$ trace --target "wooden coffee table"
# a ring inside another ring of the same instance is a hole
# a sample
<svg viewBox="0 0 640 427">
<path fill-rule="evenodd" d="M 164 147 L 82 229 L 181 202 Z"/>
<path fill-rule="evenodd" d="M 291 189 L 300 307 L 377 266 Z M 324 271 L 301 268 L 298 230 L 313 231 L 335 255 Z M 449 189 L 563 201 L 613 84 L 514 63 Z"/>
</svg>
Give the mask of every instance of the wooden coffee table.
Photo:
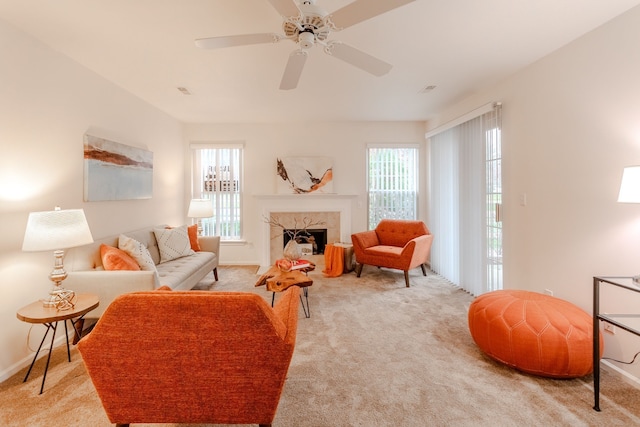
<svg viewBox="0 0 640 427">
<path fill-rule="evenodd" d="M 310 310 L 308 300 L 308 288 L 313 284 L 313 280 L 308 277 L 307 273 L 315 269 L 315 264 L 312 264 L 308 267 L 291 271 L 281 271 L 278 267 L 273 266 L 259 278 L 255 285 L 256 287 L 266 285 L 267 291 L 273 292 L 272 299 L 272 306 L 274 305 L 275 293 L 284 291 L 293 285 L 302 288 L 306 303 L 306 308 L 301 294 L 300 298 L 304 313 L 306 318 L 310 318 Z"/>
</svg>

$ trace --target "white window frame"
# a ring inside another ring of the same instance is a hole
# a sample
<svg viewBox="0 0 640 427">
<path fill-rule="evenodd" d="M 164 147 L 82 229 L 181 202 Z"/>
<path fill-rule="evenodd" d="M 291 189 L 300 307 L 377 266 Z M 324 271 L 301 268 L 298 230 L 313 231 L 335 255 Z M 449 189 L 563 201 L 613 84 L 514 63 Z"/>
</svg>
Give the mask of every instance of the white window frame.
<svg viewBox="0 0 640 427">
<path fill-rule="evenodd" d="M 367 208 L 368 228 L 373 229 L 381 219 L 409 219 L 414 220 L 418 219 L 419 165 L 420 148 L 419 144 L 366 144 L 366 165 L 367 195 L 368 201 Z M 384 167 L 385 171 L 373 177 L 371 169 L 371 151 L 377 149 L 390 150 L 409 149 L 414 151 L 412 164 L 408 165 L 397 162 L 391 163 Z M 405 194 L 400 199 L 381 201 L 380 195 L 384 192 Z M 405 180 L 399 173 L 402 165 L 410 167 L 413 176 L 407 176 Z M 413 195 L 410 208 L 404 207 L 398 212 L 394 211 L 398 202 L 407 204 L 407 198 Z"/>
<path fill-rule="evenodd" d="M 243 165 L 244 143 L 219 143 L 209 142 L 207 143 L 190 143 L 191 157 L 191 188 L 192 198 L 201 199 L 212 199 L 214 213 L 213 217 L 201 219 L 202 235 L 219 235 L 222 241 L 230 242 L 243 240 L 243 211 L 242 207 L 243 191 Z M 214 158 L 209 159 L 209 165 L 204 165 L 202 158 L 199 154 L 200 150 L 216 150 Z M 220 159 L 224 150 L 235 150 L 235 161 L 225 162 Z"/>
</svg>

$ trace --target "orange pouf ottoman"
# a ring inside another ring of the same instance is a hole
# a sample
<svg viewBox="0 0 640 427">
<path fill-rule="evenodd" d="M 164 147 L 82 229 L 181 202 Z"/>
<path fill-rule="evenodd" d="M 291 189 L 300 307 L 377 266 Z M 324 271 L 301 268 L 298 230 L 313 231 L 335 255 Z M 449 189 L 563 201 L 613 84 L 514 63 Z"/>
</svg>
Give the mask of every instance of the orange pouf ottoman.
<svg viewBox="0 0 640 427">
<path fill-rule="evenodd" d="M 580 377 L 591 373 L 593 369 L 592 352 L 593 321 L 591 315 L 568 301 L 534 292 L 518 290 L 501 290 L 484 294 L 475 299 L 470 306 L 468 314 L 469 329 L 474 340 L 480 349 L 493 359 L 524 372 L 536 375 L 555 378 L 571 378 Z M 603 349 L 602 337 L 600 336 L 600 349 Z"/>
</svg>

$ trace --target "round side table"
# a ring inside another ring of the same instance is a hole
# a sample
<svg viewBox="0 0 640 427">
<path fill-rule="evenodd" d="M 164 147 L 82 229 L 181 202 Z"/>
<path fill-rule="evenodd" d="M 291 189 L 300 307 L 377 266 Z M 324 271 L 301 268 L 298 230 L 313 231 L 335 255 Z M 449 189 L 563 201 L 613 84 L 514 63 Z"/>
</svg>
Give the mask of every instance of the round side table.
<svg viewBox="0 0 640 427">
<path fill-rule="evenodd" d="M 64 322 L 68 359 L 70 363 L 71 359 L 67 323 L 70 322 L 77 336 L 81 336 L 81 332 L 75 327 L 83 318 L 85 314 L 98 307 L 99 303 L 98 296 L 91 294 L 76 294 L 75 299 L 75 304 L 71 309 L 65 310 L 60 310 L 55 307 L 44 307 L 42 301 L 34 302 L 18 310 L 16 315 L 19 320 L 29 323 L 46 325 L 47 329 L 35 354 L 32 362 L 23 381 L 26 382 L 35 363 L 45 340 L 50 330 L 53 331 L 41 387 L 39 394 L 42 394 L 50 361 L 52 351 L 56 333 L 58 322 Z"/>
</svg>

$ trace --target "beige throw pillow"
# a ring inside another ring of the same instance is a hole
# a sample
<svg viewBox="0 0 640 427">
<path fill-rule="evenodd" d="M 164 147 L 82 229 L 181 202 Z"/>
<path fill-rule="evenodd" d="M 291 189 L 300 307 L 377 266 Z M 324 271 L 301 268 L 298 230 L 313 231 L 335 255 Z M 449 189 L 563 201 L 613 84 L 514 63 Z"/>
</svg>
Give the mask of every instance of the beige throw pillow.
<svg viewBox="0 0 640 427">
<path fill-rule="evenodd" d="M 129 254 L 138 264 L 141 270 L 153 271 L 157 270 L 155 264 L 148 250 L 145 245 L 138 241 L 125 235 L 119 235 L 118 248 Z"/>
<path fill-rule="evenodd" d="M 174 228 L 155 228 L 154 232 L 157 241 L 160 254 L 160 263 L 165 262 L 182 257 L 195 254 L 195 252 L 191 249 L 191 245 L 186 225 Z"/>
</svg>

